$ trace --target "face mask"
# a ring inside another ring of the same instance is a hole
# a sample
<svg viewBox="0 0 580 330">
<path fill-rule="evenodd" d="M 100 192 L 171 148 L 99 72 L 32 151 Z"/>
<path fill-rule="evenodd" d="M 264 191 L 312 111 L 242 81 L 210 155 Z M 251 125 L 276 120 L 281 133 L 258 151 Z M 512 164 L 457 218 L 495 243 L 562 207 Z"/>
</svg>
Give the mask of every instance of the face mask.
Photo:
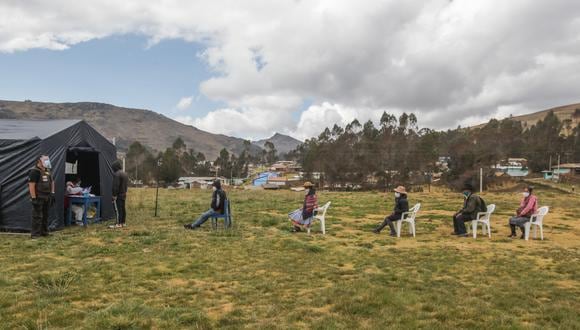
<svg viewBox="0 0 580 330">
<path fill-rule="evenodd" d="M 525 198 L 529 197 L 530 195 L 530 193 L 528 192 L 524 192 L 523 195 Z"/>
<path fill-rule="evenodd" d="M 218 189 L 214 186 L 213 188 L 212 186 L 212 190 L 215 191 Z"/>
<path fill-rule="evenodd" d="M 395 192 L 395 197 L 398 198 L 402 195 L 401 194 L 397 192 Z"/>
<path fill-rule="evenodd" d="M 43 158 L 42 161 L 43 166 L 47 169 L 51 169 L 51 165 L 50 160 L 47 156 L 46 158 Z"/>
<path fill-rule="evenodd" d="M 464 197 L 464 198 L 468 198 L 470 194 L 469 192 L 465 192 L 463 193 Z"/>
</svg>

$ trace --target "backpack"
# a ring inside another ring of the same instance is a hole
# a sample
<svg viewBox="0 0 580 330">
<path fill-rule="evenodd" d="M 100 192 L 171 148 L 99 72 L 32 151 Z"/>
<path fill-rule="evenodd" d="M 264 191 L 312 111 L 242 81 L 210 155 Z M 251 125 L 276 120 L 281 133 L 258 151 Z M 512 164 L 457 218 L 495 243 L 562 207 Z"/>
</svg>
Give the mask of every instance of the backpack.
<svg viewBox="0 0 580 330">
<path fill-rule="evenodd" d="M 479 211 L 477 212 L 487 212 L 487 208 L 486 203 L 481 196 L 477 196 L 479 197 L 480 204 L 479 202 Z"/>
</svg>

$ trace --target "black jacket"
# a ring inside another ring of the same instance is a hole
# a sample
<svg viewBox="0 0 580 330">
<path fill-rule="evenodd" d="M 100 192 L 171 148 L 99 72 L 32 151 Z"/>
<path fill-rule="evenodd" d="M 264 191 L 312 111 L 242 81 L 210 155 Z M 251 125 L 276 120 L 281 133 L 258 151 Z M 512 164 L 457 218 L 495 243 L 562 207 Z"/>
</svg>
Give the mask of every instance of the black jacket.
<svg viewBox="0 0 580 330">
<path fill-rule="evenodd" d="M 224 191 L 220 189 L 218 189 L 213 192 L 212 197 L 211 206 L 209 207 L 215 211 L 222 214 L 224 213 L 224 203 L 227 197 Z"/>
<path fill-rule="evenodd" d="M 468 198 L 464 200 L 464 205 L 460 212 L 464 217 L 467 217 L 471 219 L 476 219 L 478 211 L 479 211 L 481 203 L 480 197 L 478 195 L 474 194 L 470 194 Z"/>
<path fill-rule="evenodd" d="M 126 200 L 128 185 L 128 177 L 126 173 L 122 171 L 119 163 L 116 162 L 112 164 L 112 170 L 114 171 L 113 178 L 112 192 L 112 196 L 122 200 Z"/>
<path fill-rule="evenodd" d="M 401 197 L 395 199 L 395 205 L 394 212 L 392 212 L 396 215 L 402 215 L 402 213 L 410 211 L 409 210 L 409 204 L 406 195 L 401 195 Z"/>
</svg>

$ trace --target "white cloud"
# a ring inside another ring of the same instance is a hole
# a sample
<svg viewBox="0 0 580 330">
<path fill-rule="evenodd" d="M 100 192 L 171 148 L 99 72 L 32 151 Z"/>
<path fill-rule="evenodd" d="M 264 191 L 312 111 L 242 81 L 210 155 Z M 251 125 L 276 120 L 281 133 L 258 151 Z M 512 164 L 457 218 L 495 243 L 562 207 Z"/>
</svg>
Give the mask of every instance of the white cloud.
<svg viewBox="0 0 580 330">
<path fill-rule="evenodd" d="M 193 101 L 193 97 L 189 96 L 190 97 L 182 97 L 179 101 L 176 106 L 177 109 L 182 111 L 185 110 L 186 110 L 191 107 Z"/>
<path fill-rule="evenodd" d="M 240 136 L 261 136 L 275 131 L 292 132 L 302 137 L 318 133 L 315 128 L 333 120 L 343 121 L 352 116 L 375 118 L 376 113 L 391 109 L 416 113 L 422 125 L 444 128 L 501 115 L 509 108 L 536 110 L 577 101 L 580 82 L 580 2 L 568 0 L 538 1 L 462 0 L 369 0 L 363 2 L 328 0 L 296 1 L 291 0 L 271 1 L 248 0 L 243 2 L 223 0 L 202 1 L 172 0 L 161 2 L 103 0 L 87 2 L 68 0 L 40 1 L 0 1 L 0 52 L 14 52 L 34 48 L 62 50 L 84 41 L 119 34 L 135 33 L 149 37 L 152 45 L 161 40 L 175 38 L 202 43 L 207 47 L 200 57 L 216 74 L 201 84 L 200 92 L 210 99 L 223 102 L 226 106 L 200 118 L 191 118 L 190 122 L 205 129 Z M 297 123 L 293 116 L 305 99 L 314 104 L 302 114 Z"/>
</svg>

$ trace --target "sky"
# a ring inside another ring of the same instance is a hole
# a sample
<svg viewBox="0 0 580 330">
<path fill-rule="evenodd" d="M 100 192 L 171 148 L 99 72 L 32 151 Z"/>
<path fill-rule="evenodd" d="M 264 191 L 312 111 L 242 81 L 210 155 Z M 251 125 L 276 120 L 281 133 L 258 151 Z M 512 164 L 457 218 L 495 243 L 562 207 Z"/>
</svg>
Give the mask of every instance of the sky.
<svg viewBox="0 0 580 330">
<path fill-rule="evenodd" d="M 482 123 L 489 120 L 580 102 L 580 0 L 535 1 L 531 0 L 366 0 L 362 2 L 335 0 L 213 0 L 209 1 L 169 0 L 162 1 L 116 0 L 77 1 L 73 0 L 0 0 L 0 99 L 57 102 L 96 101 L 127 107 L 148 109 L 207 131 L 252 139 L 264 138 L 278 132 L 303 139 L 318 135 L 325 127 L 347 124 L 354 119 L 378 121 L 383 111 L 398 115 L 404 112 L 417 114 L 420 127 L 443 129 Z"/>
</svg>

